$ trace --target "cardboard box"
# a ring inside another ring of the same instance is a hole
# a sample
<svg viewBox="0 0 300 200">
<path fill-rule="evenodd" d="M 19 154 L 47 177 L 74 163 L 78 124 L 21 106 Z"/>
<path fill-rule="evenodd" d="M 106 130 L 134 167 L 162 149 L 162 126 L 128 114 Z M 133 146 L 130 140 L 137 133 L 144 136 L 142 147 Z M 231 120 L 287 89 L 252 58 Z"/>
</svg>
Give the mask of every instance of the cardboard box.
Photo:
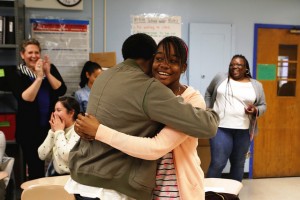
<svg viewBox="0 0 300 200">
<path fill-rule="evenodd" d="M 5 135 L 6 140 L 9 141 L 14 141 L 15 139 L 16 123 L 16 119 L 15 114 L 0 114 L 0 129 Z"/>
<path fill-rule="evenodd" d="M 95 53 L 90 53 L 89 56 L 90 61 L 96 62 L 101 65 L 100 66 L 104 68 L 108 68 L 112 67 L 116 65 L 116 52 L 97 52 Z"/>
<path fill-rule="evenodd" d="M 199 157 L 200 157 L 201 163 L 201 167 L 204 173 L 206 174 L 208 170 L 210 163 L 211 160 L 210 147 L 209 139 L 199 139 L 198 142 L 197 152 Z"/>
</svg>

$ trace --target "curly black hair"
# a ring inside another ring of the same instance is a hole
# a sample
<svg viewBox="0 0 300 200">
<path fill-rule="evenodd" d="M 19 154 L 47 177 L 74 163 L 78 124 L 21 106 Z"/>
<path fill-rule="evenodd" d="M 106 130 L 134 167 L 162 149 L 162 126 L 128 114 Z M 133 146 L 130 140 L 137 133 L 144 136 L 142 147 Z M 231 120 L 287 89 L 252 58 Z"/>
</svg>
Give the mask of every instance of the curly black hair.
<svg viewBox="0 0 300 200">
<path fill-rule="evenodd" d="M 122 46 L 122 53 L 124 60 L 129 59 L 127 58 L 136 59 L 143 59 L 147 60 L 151 59 L 156 51 L 157 47 L 157 45 L 154 39 L 150 36 L 144 33 L 137 33 L 128 37 L 124 42 Z"/>
</svg>

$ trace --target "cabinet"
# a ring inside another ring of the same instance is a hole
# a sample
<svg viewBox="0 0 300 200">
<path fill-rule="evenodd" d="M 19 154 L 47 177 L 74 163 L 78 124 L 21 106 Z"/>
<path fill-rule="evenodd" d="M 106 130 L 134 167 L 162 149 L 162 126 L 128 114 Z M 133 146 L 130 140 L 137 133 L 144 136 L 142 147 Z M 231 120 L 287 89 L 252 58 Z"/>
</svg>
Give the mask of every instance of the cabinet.
<svg viewBox="0 0 300 200">
<path fill-rule="evenodd" d="M 20 61 L 19 50 L 19 46 L 20 42 L 24 39 L 24 4 L 23 0 L 0 0 L 0 16 L 2 19 L 2 30 L 2 39 L 0 45 L 0 66 L 16 66 Z M 12 36 L 10 31 L 14 31 Z M 6 39 L 11 36 L 10 40 Z M 8 23 L 10 19 L 12 23 Z M 3 38 L 4 35 L 4 40 Z"/>
<path fill-rule="evenodd" d="M 0 36 L 2 36 L 0 40 L 0 85 L 0 114 L 15 113 L 17 106 L 16 102 L 11 93 L 6 82 L 8 72 L 12 70 L 20 63 L 21 59 L 19 53 L 19 46 L 20 42 L 24 39 L 24 4 L 23 0 L 0 0 L 0 32 L 1 30 Z"/>
<path fill-rule="evenodd" d="M 0 0 L 0 91 L 8 91 L 7 86 L 5 83 L 5 78 L 6 80 L 5 74 L 6 70 L 11 70 L 19 64 L 21 60 L 19 52 L 19 46 L 20 42 L 24 39 L 24 4 L 23 0 Z M 1 108 L 0 111 L 1 113 Z"/>
</svg>

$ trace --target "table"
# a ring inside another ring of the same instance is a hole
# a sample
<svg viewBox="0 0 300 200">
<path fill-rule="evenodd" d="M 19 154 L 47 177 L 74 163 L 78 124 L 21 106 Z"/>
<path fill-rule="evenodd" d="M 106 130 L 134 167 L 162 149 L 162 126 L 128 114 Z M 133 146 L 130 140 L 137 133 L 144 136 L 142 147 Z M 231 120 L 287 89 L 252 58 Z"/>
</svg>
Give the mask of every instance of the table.
<svg viewBox="0 0 300 200">
<path fill-rule="evenodd" d="M 205 177 L 204 182 L 205 191 L 209 191 L 220 192 L 229 193 L 233 194 L 238 195 L 243 186 L 244 185 L 240 182 L 235 180 L 230 179 L 218 178 L 206 178 Z"/>
<path fill-rule="evenodd" d="M 66 175 L 62 176 L 46 177 L 45 177 L 28 181 L 25 182 L 21 184 L 21 187 L 23 190 L 31 187 L 37 185 L 62 185 L 64 186 L 69 178 L 70 178 L 70 175 Z"/>
<path fill-rule="evenodd" d="M 216 178 L 206 178 L 205 177 L 204 182 L 205 191 L 225 192 L 226 193 L 236 194 L 237 195 L 240 191 L 244 185 L 240 182 L 235 180 L 230 179 Z M 26 189 L 31 187 L 35 185 L 62 185 L 64 186 L 70 177 L 70 175 L 66 175 L 64 176 L 46 177 L 28 181 L 27 181 L 20 185 L 22 189 Z"/>
</svg>

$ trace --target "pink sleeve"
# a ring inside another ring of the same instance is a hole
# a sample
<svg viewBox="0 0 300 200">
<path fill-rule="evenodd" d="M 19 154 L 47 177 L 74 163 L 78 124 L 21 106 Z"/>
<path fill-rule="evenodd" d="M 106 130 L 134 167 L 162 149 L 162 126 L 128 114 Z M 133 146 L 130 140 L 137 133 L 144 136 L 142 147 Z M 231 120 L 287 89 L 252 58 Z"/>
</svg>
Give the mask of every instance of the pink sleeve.
<svg viewBox="0 0 300 200">
<path fill-rule="evenodd" d="M 161 157 L 172 150 L 184 141 L 188 136 L 183 133 L 177 131 L 168 127 L 163 128 L 155 137 L 149 138 L 133 136 L 122 133 L 110 128 L 103 125 L 100 125 L 97 130 L 96 139 L 109 145 L 131 156 L 147 160 L 155 160 Z"/>
<path fill-rule="evenodd" d="M 100 125 L 98 128 L 95 139 L 96 139 L 109 145 L 131 156 L 147 160 L 155 160 L 161 157 L 167 153 L 171 151 L 179 145 L 189 137 L 185 134 L 169 127 L 164 127 L 156 136 L 152 138 L 148 138 L 128 135 L 124 133 L 119 132 L 103 125 Z M 201 94 L 197 91 L 191 89 L 187 93 L 188 95 L 184 96 L 185 101 L 190 103 L 196 107 L 205 108 L 205 102 Z"/>
</svg>

